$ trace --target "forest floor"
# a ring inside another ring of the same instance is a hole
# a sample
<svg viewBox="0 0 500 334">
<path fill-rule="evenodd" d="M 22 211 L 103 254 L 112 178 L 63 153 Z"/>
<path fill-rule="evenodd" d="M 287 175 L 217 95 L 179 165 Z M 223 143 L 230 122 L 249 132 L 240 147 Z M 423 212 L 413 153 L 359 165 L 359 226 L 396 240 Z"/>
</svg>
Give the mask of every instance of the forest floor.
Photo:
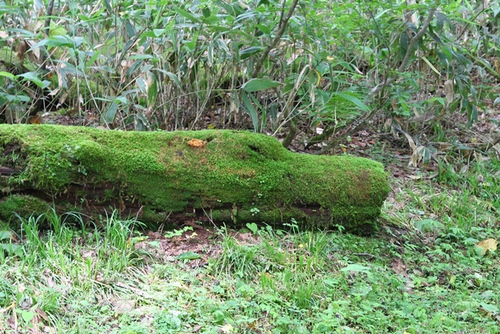
<svg viewBox="0 0 500 334">
<path fill-rule="evenodd" d="M 53 227 L 47 231 L 39 231 L 36 217 L 23 222 L 24 234 L 19 236 L 0 235 L 0 299 L 0 333 L 352 333 L 500 333 L 500 263 L 496 246 L 500 236 L 500 144 L 493 142 L 494 135 L 498 136 L 500 111 L 482 115 L 472 128 L 457 126 L 466 123 L 450 119 L 445 131 L 448 138 L 456 138 L 452 144 L 433 143 L 433 159 L 425 165 L 421 159 L 413 160 L 414 152 L 405 137 L 391 132 L 381 133 L 365 129 L 353 136 L 336 153 L 363 156 L 382 162 L 390 173 L 392 191 L 383 208 L 378 231 L 373 236 L 364 237 L 346 233 L 342 228 L 326 231 L 303 230 L 293 221 L 282 226 L 247 224 L 245 229 L 233 230 L 229 227 L 189 222 L 170 229 L 144 230 L 136 220 L 118 217 L 115 212 L 103 218 L 103 228 L 66 226 L 63 218 L 49 212 L 46 217 Z"/>
</svg>

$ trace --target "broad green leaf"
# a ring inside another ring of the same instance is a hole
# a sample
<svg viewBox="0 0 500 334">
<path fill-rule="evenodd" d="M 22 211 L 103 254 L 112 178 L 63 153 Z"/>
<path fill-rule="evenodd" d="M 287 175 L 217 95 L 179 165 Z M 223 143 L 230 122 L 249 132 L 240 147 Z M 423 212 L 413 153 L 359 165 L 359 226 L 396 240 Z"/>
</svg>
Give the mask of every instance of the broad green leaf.
<svg viewBox="0 0 500 334">
<path fill-rule="evenodd" d="M 141 59 L 140 59 L 136 61 L 127 69 L 126 73 L 126 77 L 129 78 L 133 77 L 133 73 L 140 68 L 144 63 L 145 62 Z"/>
<path fill-rule="evenodd" d="M 489 313 L 493 313 L 494 314 L 499 313 L 499 311 L 498 307 L 492 304 L 488 304 L 483 302 L 480 305 L 483 310 Z"/>
<path fill-rule="evenodd" d="M 158 71 L 168 76 L 168 77 L 179 89 L 181 86 L 181 84 L 179 79 L 174 73 L 167 71 L 159 69 L 155 69 Z"/>
<path fill-rule="evenodd" d="M 263 33 L 268 35 L 270 34 L 272 29 L 270 29 L 272 28 L 266 25 L 258 24 L 257 24 L 257 28 Z"/>
<path fill-rule="evenodd" d="M 241 94 L 242 100 L 245 107 L 247 111 L 250 115 L 252 119 L 252 122 L 254 127 L 254 131 L 257 132 L 259 131 L 259 118 L 257 112 L 255 108 L 252 104 L 246 92 L 242 91 Z"/>
<path fill-rule="evenodd" d="M 121 52 L 122 55 L 127 55 L 127 53 L 134 43 L 134 39 L 129 39 L 124 45 Z"/>
<path fill-rule="evenodd" d="M 37 43 L 31 48 L 34 49 L 41 46 L 54 47 L 62 47 L 77 48 L 85 41 L 84 38 L 76 36 L 75 37 L 71 37 L 67 35 L 60 35 L 56 36 L 52 36 Z"/>
<path fill-rule="evenodd" d="M 2 71 L 0 71 L 0 76 L 6 77 L 11 79 L 15 79 L 15 75 L 12 74 L 8 72 Z"/>
<path fill-rule="evenodd" d="M 149 241 L 146 243 L 152 247 L 156 248 L 160 248 L 161 246 L 160 242 L 158 241 Z"/>
<path fill-rule="evenodd" d="M 158 92 L 158 88 L 156 75 L 154 73 L 150 72 L 149 74 L 150 76 L 151 82 L 148 88 L 148 104 L 150 107 L 154 105 L 157 98 Z"/>
<path fill-rule="evenodd" d="M 21 77 L 25 79 L 25 80 L 22 81 L 29 81 L 33 83 L 42 89 L 47 87 L 50 85 L 50 81 L 44 80 L 42 80 L 38 77 L 36 72 L 28 72 L 19 75 L 16 77 Z"/>
<path fill-rule="evenodd" d="M 232 54 L 228 47 L 226 43 L 227 42 L 222 39 L 217 39 L 216 41 L 216 45 L 221 49 L 228 55 Z"/>
<path fill-rule="evenodd" d="M 162 35 L 165 31 L 165 29 L 153 29 L 153 33 L 155 37 L 158 37 Z"/>
<path fill-rule="evenodd" d="M 149 73 L 151 69 L 152 70 L 154 66 L 150 64 L 149 65 L 145 65 L 140 68 L 142 73 Z M 141 63 L 144 63 L 142 62 L 144 61 L 140 60 Z"/>
<path fill-rule="evenodd" d="M 219 22 L 219 18 L 217 16 L 213 15 L 209 17 L 206 17 L 208 18 L 202 17 L 202 19 L 203 23 L 211 25 L 216 23 Z"/>
<path fill-rule="evenodd" d="M 104 115 L 104 119 L 106 123 L 110 123 L 114 122 L 118 108 L 118 104 L 119 103 L 113 102 L 105 112 Z"/>
<path fill-rule="evenodd" d="M 113 14 L 113 10 L 112 9 L 110 0 L 104 0 L 104 2 L 106 9 L 107 10 L 109 14 Z"/>
<path fill-rule="evenodd" d="M 214 46 L 213 42 L 210 42 L 207 49 L 207 64 L 210 68 L 213 64 L 213 53 Z"/>
<path fill-rule="evenodd" d="M 6 252 L 7 254 L 12 255 L 22 255 L 22 246 L 15 244 L 0 244 L 0 249 Z"/>
<path fill-rule="evenodd" d="M 500 13 L 500 4 L 496 3 L 493 3 L 491 7 L 493 12 L 493 16 L 497 18 L 498 18 L 498 17 Z"/>
<path fill-rule="evenodd" d="M 431 219 L 424 219 L 419 221 L 418 220 L 415 224 L 415 225 L 418 230 L 422 232 L 432 232 L 441 229 L 444 225 L 438 221 Z"/>
<path fill-rule="evenodd" d="M 226 32 L 230 30 L 228 27 L 216 25 L 212 25 L 211 24 L 210 29 L 216 32 Z"/>
<path fill-rule="evenodd" d="M 202 256 L 194 252 L 190 251 L 186 252 L 185 252 L 177 256 L 178 261 L 179 260 L 183 260 L 187 261 L 191 260 L 200 259 L 201 257 Z"/>
<path fill-rule="evenodd" d="M 379 11 L 381 12 L 377 14 L 374 18 L 374 19 L 378 20 L 378 19 L 383 17 L 386 13 L 390 12 L 393 9 L 386 9 L 381 11 Z"/>
<path fill-rule="evenodd" d="M 57 25 L 51 25 L 50 29 L 49 30 L 49 36 L 54 36 L 67 35 L 68 32 L 67 31 L 63 26 Z"/>
<path fill-rule="evenodd" d="M 200 22 L 200 20 L 192 14 L 186 11 L 185 10 L 175 6 L 174 9 L 177 13 L 186 18 L 187 18 L 193 22 L 198 23 Z"/>
<path fill-rule="evenodd" d="M 329 102 L 329 104 L 334 103 L 335 105 L 335 98 L 348 101 L 352 103 L 357 106 L 357 107 L 363 111 L 368 112 L 370 111 L 369 107 L 354 95 L 354 93 L 344 92 L 335 92 L 332 97 L 332 98 Z"/>
<path fill-rule="evenodd" d="M 139 112 L 139 113 L 135 115 L 135 130 L 140 131 L 144 131 L 148 130 L 148 126 L 149 122 L 146 116 L 141 112 Z"/>
<path fill-rule="evenodd" d="M 441 76 L 441 74 L 431 63 L 426 57 L 421 57 L 424 61 L 434 72 L 440 76 Z"/>
<path fill-rule="evenodd" d="M 144 94 L 147 93 L 147 85 L 146 80 L 140 77 L 136 79 L 136 84 L 140 91 L 140 92 Z"/>
<path fill-rule="evenodd" d="M 190 41 L 185 43 L 185 45 L 188 49 L 190 52 L 194 52 L 196 48 L 197 38 L 197 36 L 194 37 L 196 38 L 192 38 L 194 39 Z"/>
<path fill-rule="evenodd" d="M 34 311 L 30 310 L 31 311 L 21 310 L 21 316 L 23 320 L 27 323 L 31 322 L 35 314 Z"/>
<path fill-rule="evenodd" d="M 445 15 L 441 12 L 439 11 L 435 13 L 436 23 L 436 27 L 438 31 L 441 31 L 443 28 L 445 23 L 451 30 L 453 27 L 453 25 L 450 19 Z"/>
<path fill-rule="evenodd" d="M 478 110 L 476 105 L 470 105 L 471 107 L 469 111 L 468 112 L 468 126 L 472 126 L 472 123 L 476 122 L 478 119 Z"/>
<path fill-rule="evenodd" d="M 280 82 L 264 78 L 255 78 L 248 81 L 244 84 L 243 84 L 241 88 L 245 91 L 248 92 L 254 92 L 276 87 L 280 85 Z"/>
<path fill-rule="evenodd" d="M 237 17 L 234 22 L 235 23 L 249 19 L 253 19 L 256 15 L 256 12 L 249 10 L 251 11 L 247 11 L 237 16 Z"/>
<path fill-rule="evenodd" d="M 12 232 L 8 231 L 0 231 L 0 240 L 10 239 L 12 236 Z"/>
<path fill-rule="evenodd" d="M 258 231 L 258 227 L 256 223 L 247 223 L 246 226 L 253 234 L 256 234 Z"/>
<path fill-rule="evenodd" d="M 409 42 L 408 38 L 408 34 L 405 32 L 404 32 L 400 34 L 400 46 L 403 52 L 401 53 L 404 55 L 405 55 L 408 49 Z"/>
<path fill-rule="evenodd" d="M 132 38 L 136 36 L 137 32 L 136 28 L 134 27 L 130 21 L 131 20 L 126 20 L 125 22 L 125 26 L 128 38 Z"/>
<path fill-rule="evenodd" d="M 264 50 L 266 48 L 258 46 L 253 46 L 255 47 L 250 47 L 243 50 L 240 50 L 239 53 L 241 59 L 245 59 L 251 56 Z"/>
<path fill-rule="evenodd" d="M 349 264 L 348 266 L 341 269 L 341 271 L 346 272 L 352 271 L 355 272 L 361 272 L 368 273 L 372 270 L 370 269 L 372 268 L 358 264 Z"/>
<path fill-rule="evenodd" d="M 128 57 L 128 59 L 135 60 L 153 59 L 154 59 L 154 56 L 149 54 L 138 54 L 136 55 L 132 55 Z"/>
<path fill-rule="evenodd" d="M 146 31 L 140 35 L 140 38 L 148 37 L 151 38 L 155 38 L 161 36 L 165 31 L 165 29 L 154 29 L 152 30 Z"/>
<path fill-rule="evenodd" d="M 160 25 L 163 18 L 165 7 L 168 5 L 165 3 L 163 3 L 161 7 L 162 8 L 160 8 L 154 12 L 155 16 L 153 21 L 151 25 L 152 27 L 156 27 Z"/>
<path fill-rule="evenodd" d="M 13 95 L 10 94 L 1 96 L 10 102 L 30 102 L 31 100 L 32 99 L 28 96 L 24 95 Z"/>
<path fill-rule="evenodd" d="M 211 13 L 211 11 L 209 7 L 206 6 L 202 8 L 202 13 L 205 18 L 206 18 L 210 17 Z"/>
<path fill-rule="evenodd" d="M 115 102 L 120 104 L 124 104 L 125 105 L 129 103 L 128 99 L 124 96 L 119 96 L 115 98 Z M 126 92 L 130 92 L 132 91 L 128 91 Z M 125 96 L 125 91 L 124 94 Z"/>
<path fill-rule="evenodd" d="M 85 66 L 87 67 L 92 66 L 97 59 L 101 54 L 101 52 L 99 51 L 94 51 L 92 54 L 91 58 L 87 61 L 86 62 Z"/>
<path fill-rule="evenodd" d="M 441 45 L 443 42 L 439 36 L 435 33 L 433 28 L 431 27 L 433 26 L 429 26 L 429 30 L 428 33 L 435 42 Z"/>
<path fill-rule="evenodd" d="M 267 109 L 263 107 L 259 100 L 255 95 L 256 94 L 248 94 L 248 95 L 253 103 L 254 107 L 255 105 L 256 110 L 258 110 L 260 114 L 260 122 L 261 120 L 259 127 L 258 126 L 259 131 L 264 128 L 265 128 L 267 119 Z"/>
<path fill-rule="evenodd" d="M 459 61 L 463 66 L 466 66 L 470 64 L 472 62 L 466 58 L 463 54 L 455 50 L 451 49 L 450 50 L 450 51 L 453 55 L 455 59 Z"/>
</svg>

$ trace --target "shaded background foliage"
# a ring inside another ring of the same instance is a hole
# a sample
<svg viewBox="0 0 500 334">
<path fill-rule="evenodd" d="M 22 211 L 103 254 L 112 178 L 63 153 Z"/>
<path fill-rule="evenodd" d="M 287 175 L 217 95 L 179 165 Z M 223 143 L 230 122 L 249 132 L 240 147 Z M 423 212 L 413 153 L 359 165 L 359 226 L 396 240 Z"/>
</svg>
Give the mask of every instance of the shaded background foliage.
<svg viewBox="0 0 500 334">
<path fill-rule="evenodd" d="M 499 44 L 498 29 L 500 5 L 493 1 L 386 1 L 382 2 L 348 1 L 281 1 L 266 0 L 244 1 L 112 1 L 13 1 L 0 1 L 0 105 L 3 122 L 16 123 L 60 122 L 134 130 L 226 128 L 249 129 L 283 138 L 283 144 L 298 149 L 309 148 L 327 152 L 361 129 L 384 130 L 404 139 L 414 151 L 414 162 L 433 159 L 438 149 L 432 141 L 453 141 L 442 133 L 452 119 L 469 126 L 481 116 L 498 109 L 500 73 L 498 56 Z M 485 146 L 494 147 L 499 140 L 498 135 L 485 139 Z"/>
<path fill-rule="evenodd" d="M 68 213 L 82 229 L 76 229 L 54 211 L 17 222 L 24 227 L 20 237 L 9 231 L 0 231 L 0 330 L 22 331 L 125 332 L 174 331 L 197 332 L 273 330 L 277 332 L 432 332 L 496 332 L 500 319 L 498 290 L 499 272 L 497 252 L 478 252 L 479 244 L 499 241 L 500 176 L 498 27 L 500 7 L 496 1 L 284 1 L 138 1 L 0 0 L 0 119 L 6 123 L 58 123 L 143 131 L 215 128 L 248 129 L 277 136 L 291 149 L 318 153 L 352 152 L 364 137 L 372 149 L 354 152 L 383 162 L 391 172 L 392 191 L 381 212 L 381 231 L 376 238 L 360 238 L 347 233 L 301 231 L 293 218 L 286 231 L 247 223 L 248 232 L 233 233 L 226 228 L 206 229 L 194 222 L 171 231 L 140 232 L 137 220 L 121 220 L 116 210 L 102 219 L 104 230 L 86 225 L 80 213 Z M 50 231 L 40 231 L 41 219 L 47 219 Z M 423 169 L 401 167 L 401 160 Z M 4 167 L 2 174 L 16 172 Z"/>
</svg>

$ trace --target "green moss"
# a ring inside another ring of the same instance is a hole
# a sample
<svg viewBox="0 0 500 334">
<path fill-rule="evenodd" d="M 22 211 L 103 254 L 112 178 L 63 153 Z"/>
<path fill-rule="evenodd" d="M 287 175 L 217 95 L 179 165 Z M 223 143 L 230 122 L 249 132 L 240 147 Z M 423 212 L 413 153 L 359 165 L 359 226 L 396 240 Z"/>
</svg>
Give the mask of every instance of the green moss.
<svg viewBox="0 0 500 334">
<path fill-rule="evenodd" d="M 267 222 L 288 221 L 292 218 L 301 221 L 327 225 L 338 223 L 355 225 L 362 221 L 373 220 L 380 214 L 380 208 L 389 191 L 387 176 L 381 164 L 366 159 L 345 156 L 337 157 L 296 154 L 286 151 L 275 138 L 247 132 L 212 130 L 185 132 L 139 132 L 105 131 L 90 128 L 41 125 L 14 126 L 0 125 L 0 143 L 4 145 L 15 142 L 20 144 L 24 163 L 22 177 L 40 191 L 53 195 L 65 193 L 75 184 L 95 188 L 104 188 L 102 199 L 116 202 L 124 198 L 131 201 L 139 200 L 147 219 L 159 220 L 170 212 L 183 212 L 198 208 L 212 209 L 220 220 L 232 219 L 245 220 L 257 218 Z M 189 146 L 188 141 L 195 138 L 205 141 L 207 146 L 199 148 Z M 254 206 L 260 211 L 259 217 L 249 210 Z M 236 217 L 232 212 L 229 208 L 239 208 Z M 319 215 L 312 210 L 320 210 L 326 214 Z"/>
<path fill-rule="evenodd" d="M 37 217 L 46 213 L 49 209 L 49 205 L 41 199 L 27 195 L 10 195 L 0 201 L 0 220 L 4 220 L 10 222 L 10 227 L 14 230 L 18 231 L 20 222 L 19 217 L 23 219 L 27 219 L 32 216 Z"/>
<path fill-rule="evenodd" d="M 0 231 L 6 231 L 10 230 L 10 227 L 8 223 L 2 220 L 0 220 Z"/>
</svg>

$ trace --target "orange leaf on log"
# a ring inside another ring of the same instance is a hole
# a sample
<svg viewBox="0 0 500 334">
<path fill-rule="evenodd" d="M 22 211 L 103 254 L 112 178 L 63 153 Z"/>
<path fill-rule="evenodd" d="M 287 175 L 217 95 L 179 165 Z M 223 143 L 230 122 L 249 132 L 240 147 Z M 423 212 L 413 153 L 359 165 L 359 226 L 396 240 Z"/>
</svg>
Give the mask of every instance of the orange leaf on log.
<svg viewBox="0 0 500 334">
<path fill-rule="evenodd" d="M 190 147 L 197 148 L 204 148 L 206 146 L 207 142 L 199 139 L 192 139 L 187 142 L 187 143 Z"/>
</svg>

